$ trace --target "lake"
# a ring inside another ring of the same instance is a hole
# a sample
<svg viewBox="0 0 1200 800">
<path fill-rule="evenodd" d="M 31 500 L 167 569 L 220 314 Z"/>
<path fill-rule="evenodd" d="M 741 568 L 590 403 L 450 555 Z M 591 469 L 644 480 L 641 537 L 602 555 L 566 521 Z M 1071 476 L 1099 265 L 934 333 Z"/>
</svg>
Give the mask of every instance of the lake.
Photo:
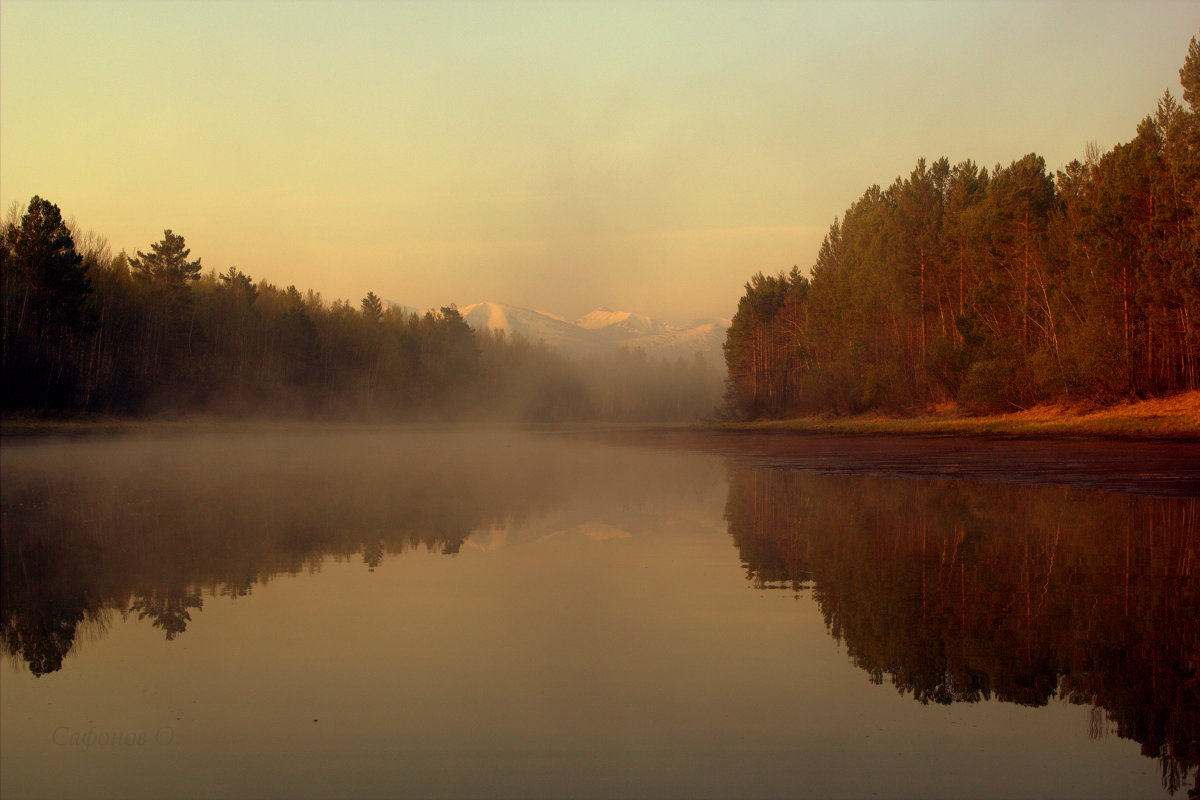
<svg viewBox="0 0 1200 800">
<path fill-rule="evenodd" d="M 279 427 L 3 440 L 0 791 L 4 797 L 217 797 L 1160 798 L 1195 793 L 1200 759 L 1200 445 L 746 436 L 668 432 Z"/>
</svg>

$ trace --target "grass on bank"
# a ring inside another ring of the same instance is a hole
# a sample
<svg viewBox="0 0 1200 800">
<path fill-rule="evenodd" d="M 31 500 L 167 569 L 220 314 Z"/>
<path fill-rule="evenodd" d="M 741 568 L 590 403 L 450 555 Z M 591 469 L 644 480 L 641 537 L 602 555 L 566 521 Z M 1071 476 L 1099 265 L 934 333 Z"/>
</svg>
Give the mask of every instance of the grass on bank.
<svg viewBox="0 0 1200 800">
<path fill-rule="evenodd" d="M 889 416 L 870 414 L 839 417 L 814 415 L 795 418 L 721 423 L 706 427 L 717 430 L 867 435 L 997 436 L 1067 436 L 1146 439 L 1200 440 L 1200 390 L 1177 395 L 1098 408 L 1084 408 L 1059 405 L 1040 406 L 1017 412 L 993 415 L 971 416 L 952 409 L 914 416 Z"/>
</svg>

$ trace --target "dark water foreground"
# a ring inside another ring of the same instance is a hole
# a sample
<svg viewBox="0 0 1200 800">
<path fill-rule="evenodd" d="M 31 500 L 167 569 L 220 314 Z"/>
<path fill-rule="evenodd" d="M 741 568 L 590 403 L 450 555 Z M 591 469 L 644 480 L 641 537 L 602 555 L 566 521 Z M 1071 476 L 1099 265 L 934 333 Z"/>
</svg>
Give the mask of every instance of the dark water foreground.
<svg viewBox="0 0 1200 800">
<path fill-rule="evenodd" d="M 1200 451 L 1186 446 L 698 437 L 609 437 L 363 430 L 25 440 L 3 442 L 0 710 L 0 793 L 5 797 L 1185 797 L 1195 790 L 1200 759 L 1200 502 L 1195 493 Z"/>
</svg>

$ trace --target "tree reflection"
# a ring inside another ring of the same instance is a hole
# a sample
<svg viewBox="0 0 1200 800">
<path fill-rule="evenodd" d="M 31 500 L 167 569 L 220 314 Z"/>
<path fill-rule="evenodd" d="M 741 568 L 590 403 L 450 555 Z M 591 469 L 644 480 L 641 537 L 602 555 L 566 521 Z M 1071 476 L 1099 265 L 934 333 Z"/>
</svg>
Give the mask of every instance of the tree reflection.
<svg viewBox="0 0 1200 800">
<path fill-rule="evenodd" d="M 130 611 L 136 612 L 138 620 L 150 619 L 154 627 L 164 630 L 168 642 L 186 630 L 187 623 L 191 621 L 190 609 L 202 609 L 202 599 L 198 591 L 183 589 L 171 589 L 164 591 L 152 590 L 145 594 L 134 599 L 130 606 Z"/>
<path fill-rule="evenodd" d="M 63 598 L 53 598 L 48 602 L 39 604 L 22 614 L 6 607 L 1 630 L 6 653 L 23 656 L 34 676 L 41 676 L 61 669 L 63 661 L 73 646 L 77 630 L 85 617 L 85 605 Z"/>
<path fill-rule="evenodd" d="M 1200 616 L 1200 588 L 1194 572 L 1200 552 L 1200 500 L 1158 499 L 1063 488 L 830 476 L 736 466 L 732 475 L 725 517 L 749 578 L 757 587 L 810 585 L 830 633 L 845 645 L 852 661 L 876 682 L 888 681 L 921 703 L 976 702 L 990 698 L 1037 707 L 1057 698 L 1102 708 L 1120 736 L 1140 742 L 1144 754 L 1161 760 L 1164 787 L 1174 794 L 1200 763 Z"/>
<path fill-rule="evenodd" d="M 3 574 L 0 586 L 3 602 L 0 606 L 0 642 L 8 655 L 23 657 L 34 675 L 41 676 L 61 669 L 63 661 L 72 648 L 80 628 L 88 622 L 98 620 L 103 604 L 89 578 L 87 567 L 97 555 L 93 541 L 74 551 L 57 537 L 27 539 L 19 535 L 31 511 L 30 497 L 20 494 L 13 504 L 12 514 L 4 514 L 0 537 L 3 541 L 0 562 Z M 49 592 L 41 589 L 46 585 L 57 587 Z"/>
<path fill-rule="evenodd" d="M 124 475 L 100 464 L 43 471 L 6 469 L 0 519 L 0 637 L 5 652 L 26 662 L 33 675 L 60 670 L 83 628 L 110 610 L 150 623 L 172 641 L 183 633 L 202 606 L 205 591 L 242 597 L 273 576 L 317 569 L 325 559 L 360 556 L 369 570 L 377 569 L 387 557 L 418 549 L 454 556 L 474 530 L 502 526 L 531 515 L 549 502 L 561 483 L 531 467 L 497 472 L 483 459 L 423 452 L 409 462 L 393 451 L 363 448 L 324 456 L 319 466 L 292 458 L 286 471 L 271 475 L 250 456 L 235 464 L 223 460 L 217 469 L 201 460 L 163 471 L 155 462 Z"/>
</svg>

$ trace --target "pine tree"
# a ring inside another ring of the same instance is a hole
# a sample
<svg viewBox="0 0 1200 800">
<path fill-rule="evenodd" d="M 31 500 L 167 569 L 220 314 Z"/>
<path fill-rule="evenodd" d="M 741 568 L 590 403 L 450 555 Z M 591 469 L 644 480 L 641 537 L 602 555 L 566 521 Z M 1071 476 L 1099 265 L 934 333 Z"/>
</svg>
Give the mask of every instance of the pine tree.
<svg viewBox="0 0 1200 800">
<path fill-rule="evenodd" d="M 134 275 L 143 280 L 164 283 L 171 286 L 184 286 L 199 279 L 201 268 L 201 259 L 189 262 L 190 249 L 186 247 L 184 237 L 176 234 L 167 228 L 163 240 L 151 245 L 151 250 L 149 254 L 138 251 L 136 257 L 130 259 L 130 266 Z"/>
<path fill-rule="evenodd" d="M 14 300 L 20 301 L 15 322 L 18 331 L 31 320 L 38 327 L 53 326 L 80 327 L 84 319 L 86 299 L 91 290 L 86 268 L 57 206 L 34 195 L 19 227 L 7 232 L 8 254 L 5 265 L 5 284 L 6 304 Z M 16 295 L 9 298 L 10 290 Z"/>
<path fill-rule="evenodd" d="M 361 309 L 363 318 L 369 322 L 378 323 L 382 320 L 383 314 L 382 300 L 372 292 L 368 292 L 361 302 Z"/>
<path fill-rule="evenodd" d="M 3 378 L 5 407 L 51 408 L 70 405 L 75 391 L 81 344 L 90 319 L 87 301 L 92 289 L 87 270 L 57 206 L 34 195 L 19 225 L 12 221 L 3 232 L 0 261 L 3 289 Z"/>
</svg>

